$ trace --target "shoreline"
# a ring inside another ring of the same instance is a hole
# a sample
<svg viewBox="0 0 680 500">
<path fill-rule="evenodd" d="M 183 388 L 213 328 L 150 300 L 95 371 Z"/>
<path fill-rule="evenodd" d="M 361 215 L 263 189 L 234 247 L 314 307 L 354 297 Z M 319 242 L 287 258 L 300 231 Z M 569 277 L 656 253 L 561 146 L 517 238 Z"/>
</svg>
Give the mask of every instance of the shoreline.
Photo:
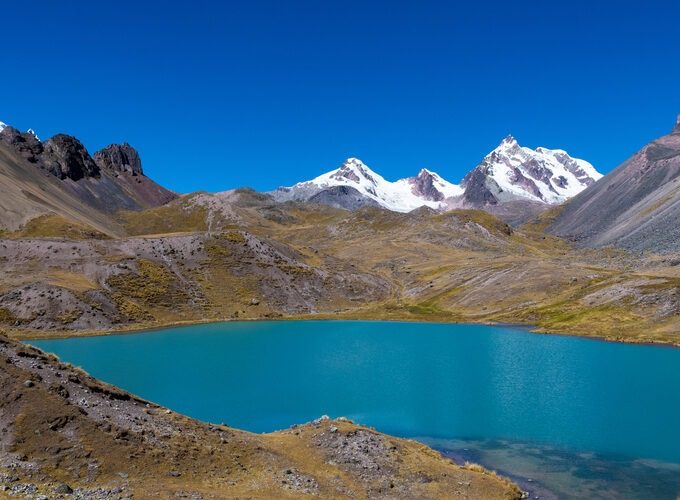
<svg viewBox="0 0 680 500">
<path fill-rule="evenodd" d="M 474 325 L 509 328 L 540 335 L 551 335 L 596 341 L 600 342 L 671 348 L 680 348 L 680 342 L 664 341 L 641 341 L 634 339 L 623 339 L 619 337 L 610 337 L 605 334 L 599 335 L 586 335 L 570 332 L 547 330 L 532 324 L 485 321 L 452 321 L 443 319 L 407 318 L 378 318 L 360 315 L 348 315 L 348 317 L 340 317 L 326 313 L 321 313 L 318 315 L 284 316 L 273 318 L 233 318 L 175 321 L 162 324 L 146 325 L 132 325 L 128 328 L 109 330 L 62 330 L 46 332 L 30 331 L 23 332 L 19 329 L 0 329 L 0 332 L 16 340 L 23 342 L 34 340 L 44 340 L 121 335 L 129 335 L 158 332 L 164 330 L 221 323 L 295 321 L 352 321 L 439 324 L 462 325 Z"/>
<path fill-rule="evenodd" d="M 141 497 L 157 496 L 159 483 L 163 485 L 161 496 L 174 497 L 177 492 L 194 491 L 208 494 L 222 492 L 230 497 L 277 497 L 284 493 L 301 496 L 309 483 L 324 497 L 337 490 L 337 477 L 343 477 L 347 486 L 369 496 L 383 492 L 373 482 L 388 481 L 401 489 L 406 498 L 439 498 L 463 484 L 473 482 L 475 491 L 500 498 L 526 498 L 525 494 L 513 481 L 477 464 L 458 464 L 424 443 L 383 433 L 341 417 L 331 419 L 325 416 L 281 430 L 265 433 L 255 433 L 194 418 L 102 381 L 42 350 L 0 335 L 0 358 L 10 359 L 0 395 L 19 404 L 8 408 L 31 424 L 18 442 L 18 464 L 41 458 L 40 469 L 13 468 L 13 484 L 32 487 L 39 493 L 53 493 L 54 482 L 34 473 L 53 475 L 62 469 L 64 457 L 87 464 L 94 457 L 106 467 L 94 480 L 70 477 L 65 479 L 76 492 L 95 493 L 98 498 L 119 498 L 108 493 L 132 492 Z M 54 442 L 62 446 L 65 432 L 93 443 L 87 454 L 74 453 L 75 447 L 59 448 L 59 458 L 42 459 L 41 450 L 54 450 Z M 421 483 L 412 480 L 413 475 L 421 471 L 424 462 L 432 470 L 434 491 L 422 490 Z M 59 426 L 52 425 L 39 434 L 33 432 L 37 424 L 64 413 Z M 351 468 L 357 463 L 380 464 L 368 470 Z M 342 440 L 355 443 L 347 448 L 337 444 Z M 244 475 L 255 480 L 254 485 L 243 480 Z"/>
</svg>

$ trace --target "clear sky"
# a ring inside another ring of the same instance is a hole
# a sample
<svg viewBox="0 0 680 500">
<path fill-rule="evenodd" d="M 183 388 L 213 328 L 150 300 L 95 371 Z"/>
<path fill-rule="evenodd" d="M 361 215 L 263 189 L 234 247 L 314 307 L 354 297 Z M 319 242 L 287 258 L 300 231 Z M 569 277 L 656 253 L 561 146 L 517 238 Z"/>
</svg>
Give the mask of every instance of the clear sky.
<svg viewBox="0 0 680 500">
<path fill-rule="evenodd" d="M 524 145 L 566 149 L 571 154 L 591 161 L 601 172 L 609 171 L 650 140 L 671 131 L 680 108 L 680 1 L 665 1 L 464 2 L 315 0 L 169 1 L 35 1 L 6 1 L 0 10 L 0 120 L 24 129 L 33 127 L 43 139 L 62 131 L 79 137 L 91 152 L 109 143 L 128 141 L 140 151 L 147 174 L 168 187 L 180 192 L 250 186 L 263 191 L 309 178 L 337 167 L 346 157 L 356 156 L 390 180 L 414 174 L 425 166 L 455 183 L 510 132 Z"/>
</svg>

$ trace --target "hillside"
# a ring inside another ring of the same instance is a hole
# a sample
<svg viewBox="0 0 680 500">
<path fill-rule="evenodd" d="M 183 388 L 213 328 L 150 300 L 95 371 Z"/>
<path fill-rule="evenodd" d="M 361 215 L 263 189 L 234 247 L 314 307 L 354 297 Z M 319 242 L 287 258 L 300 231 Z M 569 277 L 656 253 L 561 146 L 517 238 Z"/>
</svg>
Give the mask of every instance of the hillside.
<svg viewBox="0 0 680 500">
<path fill-rule="evenodd" d="M 86 225 L 109 236 L 119 236 L 123 232 L 110 215 L 120 210 L 140 210 L 161 205 L 176 198 L 175 194 L 160 186 L 144 175 L 138 153 L 128 144 L 107 146 L 92 157 L 76 138 L 63 134 L 59 134 L 43 142 L 32 132 L 22 133 L 13 127 L 4 125 L 0 130 L 0 184 L 3 194 L 0 205 L 3 216 L 0 220 L 0 230 L 16 231 L 38 215 L 54 214 L 64 219 Z"/>
<path fill-rule="evenodd" d="M 680 301 L 676 293 L 680 270 L 677 258 L 651 257 L 641 258 L 608 250 L 579 250 L 543 232 L 548 220 L 513 228 L 485 211 L 459 210 L 442 213 L 426 208 L 404 214 L 370 206 L 352 211 L 304 203 L 276 203 L 269 197 L 246 189 L 222 193 L 188 195 L 151 210 L 123 212 L 117 222 L 130 236 L 108 240 L 63 238 L 34 235 L 4 240 L 0 246 L 0 322 L 16 336 L 52 336 L 77 332 L 94 333 L 206 320 L 305 317 L 403 319 L 432 321 L 513 322 L 534 324 L 541 330 L 612 338 L 627 341 L 658 341 L 678 343 Z"/>
<path fill-rule="evenodd" d="M 680 251 L 680 149 L 680 117 L 672 133 L 650 143 L 604 178 L 572 199 L 550 227 L 550 232 L 575 242 L 579 245 L 596 247 L 610 245 L 636 251 L 675 252 Z"/>
<path fill-rule="evenodd" d="M 94 209 L 64 189 L 60 180 L 53 176 L 39 170 L 22 158 L 11 148 L 0 142 L 0 185 L 2 189 L 0 200 L 0 231 L 16 231 L 37 216 L 53 213 L 91 227 L 103 233 L 113 236 L 121 235 L 124 231 L 105 214 Z"/>
</svg>

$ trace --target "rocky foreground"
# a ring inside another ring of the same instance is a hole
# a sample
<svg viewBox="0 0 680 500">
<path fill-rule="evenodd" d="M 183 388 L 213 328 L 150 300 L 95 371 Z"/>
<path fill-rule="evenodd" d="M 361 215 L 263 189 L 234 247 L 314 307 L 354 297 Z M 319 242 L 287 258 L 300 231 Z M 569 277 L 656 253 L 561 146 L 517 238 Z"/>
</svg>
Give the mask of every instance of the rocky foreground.
<svg viewBox="0 0 680 500">
<path fill-rule="evenodd" d="M 522 492 L 512 483 L 475 465 L 459 466 L 423 445 L 412 441 L 393 438 L 354 424 L 343 418 L 333 420 L 323 417 L 314 422 L 266 435 L 251 434 L 224 426 L 207 424 L 183 416 L 98 381 L 80 370 L 60 362 L 53 356 L 0 336 L 0 495 L 34 498 L 170 498 L 294 497 L 307 496 L 368 498 L 522 498 Z"/>
</svg>

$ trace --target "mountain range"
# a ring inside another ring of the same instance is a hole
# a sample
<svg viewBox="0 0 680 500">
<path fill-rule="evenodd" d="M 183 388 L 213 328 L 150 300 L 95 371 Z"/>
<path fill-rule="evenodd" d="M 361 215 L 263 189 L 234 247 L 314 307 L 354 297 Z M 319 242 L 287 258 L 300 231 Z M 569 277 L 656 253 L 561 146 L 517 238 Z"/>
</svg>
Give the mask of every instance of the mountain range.
<svg viewBox="0 0 680 500">
<path fill-rule="evenodd" d="M 562 203 L 596 182 L 602 175 L 587 161 L 570 157 L 565 151 L 542 148 L 532 149 L 520 146 L 514 137 L 508 136 L 457 184 L 451 183 L 435 172 L 423 168 L 416 176 L 390 182 L 356 158 L 349 158 L 338 168 L 308 181 L 301 182 L 289 187 L 282 187 L 269 193 L 276 201 L 305 201 L 329 204 L 333 206 L 354 210 L 362 206 L 378 206 L 398 212 L 408 212 L 423 206 L 442 211 L 458 208 L 483 208 L 493 212 L 500 204 L 522 201 L 543 206 Z"/>
<path fill-rule="evenodd" d="M 546 228 L 547 232 L 566 239 L 578 246 L 598 247 L 612 245 L 636 251 L 647 250 L 671 252 L 680 250 L 680 187 L 680 117 L 671 133 L 651 142 L 604 178 L 588 161 L 573 158 L 560 149 L 522 147 L 509 135 L 457 184 L 450 182 L 437 173 L 424 168 L 412 177 L 389 181 L 356 158 L 350 158 L 337 168 L 310 180 L 262 194 L 271 204 L 288 203 L 321 204 L 348 210 L 372 207 L 404 213 L 423 208 L 441 212 L 459 209 L 482 209 L 515 226 L 529 221 L 551 207 L 553 219 Z M 23 132 L 0 121 L 0 185 L 3 195 L 0 199 L 0 231 L 16 232 L 42 217 L 56 215 L 110 238 L 127 234 L 123 213 L 146 211 L 174 201 L 204 207 L 213 222 L 229 219 L 230 192 L 181 196 L 161 186 L 145 175 L 139 153 L 129 144 L 112 144 L 91 155 L 77 138 L 62 133 L 41 141 L 33 130 Z"/>
</svg>

